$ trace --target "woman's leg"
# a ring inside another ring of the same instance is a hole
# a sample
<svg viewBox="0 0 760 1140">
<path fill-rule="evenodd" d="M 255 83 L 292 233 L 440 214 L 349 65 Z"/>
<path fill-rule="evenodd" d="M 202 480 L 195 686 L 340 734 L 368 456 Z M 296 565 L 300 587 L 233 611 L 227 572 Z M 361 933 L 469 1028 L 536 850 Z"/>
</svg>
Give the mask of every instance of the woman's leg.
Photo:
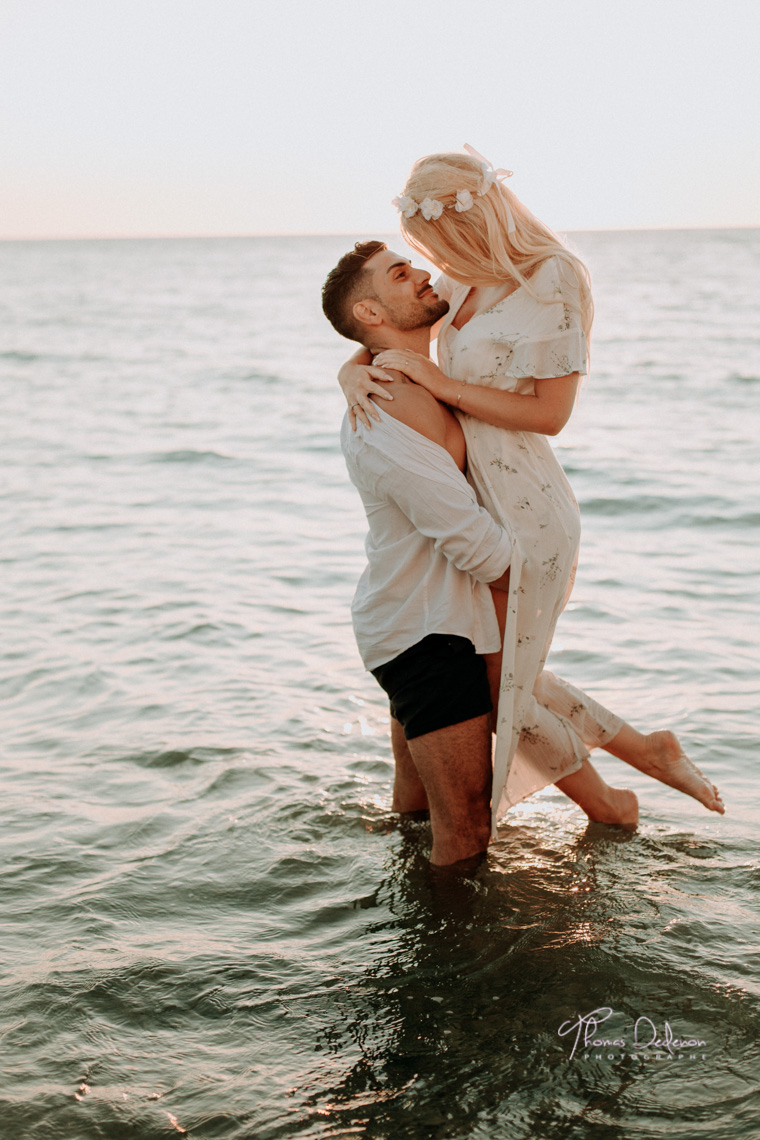
<svg viewBox="0 0 760 1140">
<path fill-rule="evenodd" d="M 636 795 L 628 789 L 618 789 L 608 786 L 587 758 L 578 771 L 556 782 L 555 786 L 580 806 L 592 821 L 623 826 L 632 829 L 638 824 L 638 801 Z"/>
<path fill-rule="evenodd" d="M 716 786 L 712 784 L 684 753 L 676 735 L 668 730 L 659 730 L 644 736 L 625 722 L 619 732 L 602 747 L 608 752 L 653 778 L 693 797 L 710 810 L 723 814 L 725 808 Z"/>
<path fill-rule="evenodd" d="M 708 809 L 722 813 L 725 809 L 717 789 L 684 754 L 675 735 L 667 729 L 644 735 L 576 687 L 545 669 L 538 678 L 534 692 L 537 704 L 567 720 L 587 750 L 601 748 L 648 775 L 696 799 Z M 501 652 L 485 656 L 496 718 L 501 672 Z M 504 634 L 507 596 L 505 592 L 493 589 L 492 593 L 503 639 Z M 601 790 L 589 775 L 588 805 L 593 811 Z M 578 802 L 577 794 L 583 792 L 584 782 L 579 779 L 574 782 L 575 795 L 568 790 L 570 785 L 561 789 Z M 564 750 L 561 738 L 555 742 L 560 752 Z M 525 740 L 521 737 L 520 748 L 525 752 Z M 529 719 L 539 721 L 541 714 L 535 714 Z M 588 768 L 597 776 L 589 762 Z"/>
<path fill-rule="evenodd" d="M 534 691 L 539 702 L 569 720 L 588 749 L 599 747 L 648 775 L 696 799 L 708 809 L 721 813 L 725 810 L 716 788 L 684 754 L 676 736 L 671 731 L 663 730 L 644 735 L 573 685 L 545 669 L 541 675 Z"/>
<path fill-rule="evenodd" d="M 601 748 L 651 777 L 695 798 L 709 810 L 724 813 L 725 809 L 717 789 L 683 752 L 675 734 L 665 729 L 645 735 L 574 686 L 545 669 L 538 678 L 534 694 L 540 704 L 569 721 L 587 749 Z M 501 674 L 501 652 L 485 656 L 493 700 L 495 722 Z M 491 589 L 503 640 L 505 627 L 507 592 Z M 594 802 L 598 789 L 589 786 L 590 804 Z"/>
<path fill-rule="evenodd" d="M 532 761 L 539 770 L 549 771 L 553 768 L 566 771 L 580 761 L 579 767 L 568 775 L 554 781 L 555 786 L 580 806 L 592 821 L 635 828 L 638 821 L 638 801 L 634 793 L 627 789 L 612 788 L 605 782 L 590 762 L 587 743 L 567 718 L 532 697 L 525 709 L 525 717 L 519 743 L 519 753 L 528 763 Z"/>
<path fill-rule="evenodd" d="M 588 758 L 588 745 L 575 730 L 575 726 L 562 716 L 533 698 L 526 710 L 526 727 L 520 738 L 520 752 L 526 760 L 534 759 L 543 769 L 566 768 L 581 760 L 578 770 L 556 781 L 556 786 L 583 809 L 592 821 L 635 827 L 638 820 L 638 802 L 634 793 L 626 789 L 615 789 L 605 783 Z M 486 655 L 486 660 L 495 718 L 498 702 L 501 668 L 501 653 Z"/>
</svg>

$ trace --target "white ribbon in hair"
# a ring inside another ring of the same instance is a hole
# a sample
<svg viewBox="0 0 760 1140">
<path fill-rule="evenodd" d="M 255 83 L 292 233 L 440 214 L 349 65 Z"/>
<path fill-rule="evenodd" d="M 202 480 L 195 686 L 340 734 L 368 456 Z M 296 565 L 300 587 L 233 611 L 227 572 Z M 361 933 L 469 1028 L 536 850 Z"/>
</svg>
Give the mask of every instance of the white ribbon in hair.
<svg viewBox="0 0 760 1140">
<path fill-rule="evenodd" d="M 483 184 L 478 196 L 482 196 L 487 193 L 495 181 L 513 176 L 513 171 L 502 168 L 494 168 L 492 163 L 469 144 L 464 144 L 464 150 L 472 157 L 481 163 L 483 178 Z M 504 198 L 507 216 L 507 229 L 509 234 L 514 233 L 516 229 L 514 218 L 508 200 Z"/>
</svg>

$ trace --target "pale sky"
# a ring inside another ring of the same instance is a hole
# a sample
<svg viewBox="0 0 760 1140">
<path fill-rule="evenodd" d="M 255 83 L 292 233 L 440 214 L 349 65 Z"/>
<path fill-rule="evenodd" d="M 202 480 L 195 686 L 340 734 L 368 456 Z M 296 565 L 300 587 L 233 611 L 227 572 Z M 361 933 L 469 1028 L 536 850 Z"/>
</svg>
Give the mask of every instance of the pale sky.
<svg viewBox="0 0 760 1140">
<path fill-rule="evenodd" d="M 398 217 L 389 200 L 401 190 L 411 163 L 423 154 L 473 145 L 492 161 L 516 172 L 509 186 L 541 218 L 556 229 L 760 225 L 760 2 L 754 0 L 277 0 L 0 0 L 0 237 L 394 232 Z"/>
</svg>

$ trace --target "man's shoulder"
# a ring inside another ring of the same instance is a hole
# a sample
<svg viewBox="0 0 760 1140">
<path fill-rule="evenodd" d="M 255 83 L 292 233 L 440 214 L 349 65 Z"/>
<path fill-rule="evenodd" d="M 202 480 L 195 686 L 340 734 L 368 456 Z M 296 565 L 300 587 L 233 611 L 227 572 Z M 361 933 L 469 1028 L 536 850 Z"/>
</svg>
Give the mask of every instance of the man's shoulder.
<svg viewBox="0 0 760 1140">
<path fill-rule="evenodd" d="M 388 389 L 394 397 L 393 401 L 375 400 L 376 404 L 392 418 L 404 424 L 439 445 L 444 446 L 446 433 L 445 415 L 438 401 L 423 387 L 404 379 L 393 380 L 387 384 Z"/>
</svg>

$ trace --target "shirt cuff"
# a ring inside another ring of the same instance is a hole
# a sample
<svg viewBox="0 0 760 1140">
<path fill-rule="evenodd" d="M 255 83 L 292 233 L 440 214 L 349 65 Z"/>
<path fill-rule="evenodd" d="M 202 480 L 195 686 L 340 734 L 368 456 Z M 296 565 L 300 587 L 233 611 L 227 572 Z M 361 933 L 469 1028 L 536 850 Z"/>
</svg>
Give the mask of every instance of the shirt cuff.
<svg viewBox="0 0 760 1140">
<path fill-rule="evenodd" d="M 501 536 L 497 546 L 489 557 L 482 563 L 478 573 L 475 577 L 487 584 L 499 578 L 510 568 L 513 544 L 509 534 L 501 528 Z"/>
</svg>

